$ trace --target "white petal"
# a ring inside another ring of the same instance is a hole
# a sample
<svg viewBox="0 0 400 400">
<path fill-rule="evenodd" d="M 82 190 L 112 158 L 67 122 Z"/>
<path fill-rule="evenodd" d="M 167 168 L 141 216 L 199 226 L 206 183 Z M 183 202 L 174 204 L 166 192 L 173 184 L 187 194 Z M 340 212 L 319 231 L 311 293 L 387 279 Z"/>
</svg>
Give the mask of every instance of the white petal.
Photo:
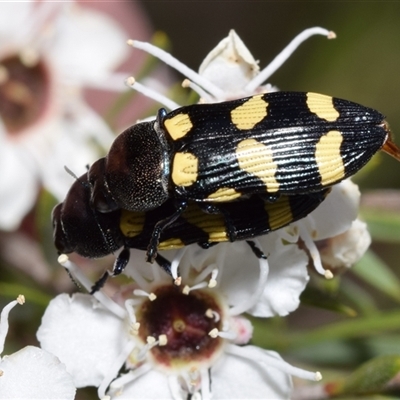
<svg viewBox="0 0 400 400">
<path fill-rule="evenodd" d="M 334 186 L 331 192 L 318 208 L 311 213 L 307 218 L 313 224 L 314 228 L 312 234 L 313 240 L 320 240 L 334 236 L 348 230 L 353 220 L 357 219 L 360 197 L 360 193 L 357 185 L 350 180 L 346 180 Z"/>
<path fill-rule="evenodd" d="M 213 264 L 221 270 L 218 276 L 219 287 L 218 285 L 218 291 L 224 294 L 227 298 L 229 304 L 232 305 L 240 304 L 245 299 L 249 297 L 249 293 L 255 292 L 259 279 L 259 264 L 258 259 L 252 252 L 248 244 L 244 242 L 237 242 L 233 244 L 229 243 L 221 243 L 206 250 L 202 249 L 198 246 L 193 246 L 188 250 L 188 254 L 182 261 L 183 266 L 187 263 L 199 270 Z M 191 258 L 189 262 L 187 257 Z"/>
<path fill-rule="evenodd" d="M 291 381 L 290 376 L 274 368 L 261 366 L 247 359 L 234 356 L 228 354 L 220 359 L 218 363 L 211 368 L 211 391 L 214 399 L 289 399 L 291 390 Z"/>
<path fill-rule="evenodd" d="M 323 264 L 332 268 L 337 268 L 344 267 L 348 268 L 358 262 L 371 244 L 371 238 L 366 224 L 358 219 L 356 219 L 352 224 L 349 230 L 332 238 L 327 239 L 321 242 L 321 246 L 318 246 Z"/>
<path fill-rule="evenodd" d="M 123 321 L 105 309 L 90 295 L 76 294 L 71 297 L 63 293 L 51 301 L 42 319 L 42 323 L 37 333 L 38 339 L 41 343 L 41 347 L 56 355 L 66 366 L 68 371 L 73 377 L 76 387 L 93 386 L 99 386 L 113 362 L 118 356 L 127 342 Z"/>
<path fill-rule="evenodd" d="M 299 249 L 296 244 L 283 244 L 278 231 L 260 238 L 259 240 L 265 253 L 270 256 L 268 258 L 270 269 L 269 276 L 261 298 L 254 308 L 248 311 L 252 315 L 260 317 L 270 317 L 276 315 L 284 316 L 298 308 L 300 302 L 299 297 L 306 285 L 309 279 L 307 270 L 308 258 L 304 251 Z"/>
<path fill-rule="evenodd" d="M 32 11 L 33 1 L 15 2 L 8 1 L 6 2 L 1 2 L 0 7 L 0 41 L 7 40 L 7 41 L 12 40 L 14 35 L 17 34 L 20 29 L 24 27 L 24 23 L 27 21 L 28 17 L 32 17 Z M 6 45 L 8 43 L 3 43 Z"/>
<path fill-rule="evenodd" d="M 0 370 L 4 373 L 0 377 L 0 399 L 74 399 L 76 390 L 73 384 L 71 375 L 67 373 L 65 365 L 61 363 L 57 357 L 41 349 L 31 346 L 27 346 L 21 350 L 3 359 L 0 363 Z"/>
<path fill-rule="evenodd" d="M 125 386 L 115 395 L 115 399 L 157 399 L 161 400 L 166 399 L 172 399 L 172 397 L 168 383 L 167 376 L 159 371 L 151 370 Z"/>
<path fill-rule="evenodd" d="M 259 71 L 259 67 L 256 61 L 236 32 L 232 30 L 227 37 L 222 40 L 206 57 L 200 66 L 199 72 L 202 76 L 221 88 L 226 92 L 226 99 L 237 96 L 245 95 L 243 89 Z"/>
<path fill-rule="evenodd" d="M 59 68 L 67 75 L 82 82 L 85 79 L 104 79 L 105 75 L 121 63 L 128 53 L 128 47 L 126 44 L 127 34 L 121 30 L 119 25 L 104 14 L 75 5 L 65 10 L 64 14 L 57 22 L 58 39 L 51 51 L 55 61 Z"/>
<path fill-rule="evenodd" d="M 21 221 L 33 206 L 38 190 L 38 181 L 35 170 L 29 163 L 31 160 L 17 148 L 0 139 L 0 179 L 1 183 L 0 198 L 0 229 L 7 230 L 15 230 L 19 225 Z"/>
</svg>

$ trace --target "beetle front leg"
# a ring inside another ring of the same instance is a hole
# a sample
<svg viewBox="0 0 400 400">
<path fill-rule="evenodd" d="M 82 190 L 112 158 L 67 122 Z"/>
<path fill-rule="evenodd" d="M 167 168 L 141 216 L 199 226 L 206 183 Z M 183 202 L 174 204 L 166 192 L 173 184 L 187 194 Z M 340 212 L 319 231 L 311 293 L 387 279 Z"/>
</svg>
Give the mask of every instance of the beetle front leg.
<svg viewBox="0 0 400 400">
<path fill-rule="evenodd" d="M 155 226 L 147 249 L 146 258 L 147 262 L 153 263 L 157 255 L 157 250 L 161 234 L 169 225 L 178 219 L 187 208 L 187 201 L 182 201 L 177 204 L 175 212 L 170 216 L 158 222 Z"/>
</svg>

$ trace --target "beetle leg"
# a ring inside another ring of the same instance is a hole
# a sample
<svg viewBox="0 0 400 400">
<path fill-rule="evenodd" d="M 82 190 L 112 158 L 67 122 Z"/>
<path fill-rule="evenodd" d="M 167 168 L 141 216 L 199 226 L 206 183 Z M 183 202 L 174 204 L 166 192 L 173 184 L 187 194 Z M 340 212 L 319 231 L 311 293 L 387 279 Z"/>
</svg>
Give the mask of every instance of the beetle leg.
<svg viewBox="0 0 400 400">
<path fill-rule="evenodd" d="M 222 214 L 224 218 L 225 224 L 226 233 L 230 242 L 233 242 L 237 240 L 237 231 L 234 223 L 233 222 L 229 212 L 221 205 L 212 204 L 208 203 L 203 203 L 199 202 L 198 205 L 203 211 L 209 214 Z"/>
<path fill-rule="evenodd" d="M 125 247 L 121 252 L 116 259 L 114 263 L 112 272 L 107 271 L 103 274 L 101 278 L 97 280 L 91 288 L 90 294 L 93 294 L 98 291 L 103 287 L 109 276 L 113 277 L 118 275 L 122 273 L 129 261 L 130 257 L 130 250 Z"/>
<path fill-rule="evenodd" d="M 171 268 L 171 262 L 159 254 L 158 253 L 155 257 L 155 260 L 158 265 L 169 275 L 172 277 Z"/>
<path fill-rule="evenodd" d="M 264 253 L 260 248 L 256 246 L 255 242 L 250 240 L 247 240 L 246 242 L 250 247 L 252 251 L 255 255 L 257 258 L 262 259 L 267 259 L 267 257 Z"/>
<path fill-rule="evenodd" d="M 177 204 L 175 212 L 170 216 L 158 222 L 155 226 L 147 249 L 146 260 L 148 262 L 153 263 L 157 255 L 157 250 L 159 242 L 160 237 L 162 233 L 169 225 L 175 221 L 180 217 L 187 207 L 187 201 L 182 201 Z"/>
</svg>

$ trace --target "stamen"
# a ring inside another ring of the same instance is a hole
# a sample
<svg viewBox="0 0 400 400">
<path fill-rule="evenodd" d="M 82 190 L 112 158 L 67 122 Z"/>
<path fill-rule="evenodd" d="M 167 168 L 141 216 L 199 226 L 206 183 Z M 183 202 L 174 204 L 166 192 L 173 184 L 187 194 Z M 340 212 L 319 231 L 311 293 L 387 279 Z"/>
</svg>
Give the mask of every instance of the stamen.
<svg viewBox="0 0 400 400">
<path fill-rule="evenodd" d="M 303 225 L 304 224 L 299 224 L 300 237 L 304 242 L 306 246 L 313 261 L 314 267 L 317 272 L 322 275 L 327 279 L 331 279 L 334 275 L 329 271 L 325 270 L 322 264 L 320 256 L 318 249 L 309 232 Z"/>
<path fill-rule="evenodd" d="M 208 286 L 206 282 L 201 282 L 203 283 L 200 283 L 191 287 L 190 288 L 187 284 L 184 288 L 182 292 L 182 293 L 187 295 L 191 292 L 190 291 L 201 289 L 207 288 L 206 287 Z"/>
<path fill-rule="evenodd" d="M 19 54 L 19 58 L 21 62 L 25 67 L 29 68 L 34 67 L 38 64 L 40 57 L 38 51 L 32 48 L 27 48 L 22 50 Z"/>
<path fill-rule="evenodd" d="M 8 332 L 9 325 L 8 320 L 8 316 L 11 310 L 18 304 L 23 305 L 25 302 L 25 298 L 23 295 L 19 295 L 16 300 L 12 301 L 5 306 L 2 310 L 0 316 L 0 355 L 1 355 L 4 349 L 5 339 Z"/>
<path fill-rule="evenodd" d="M 210 279 L 208 285 L 209 288 L 213 288 L 217 286 L 217 281 L 216 279 L 218 276 L 219 271 L 218 268 L 216 268 L 212 270 L 211 278 Z"/>
<path fill-rule="evenodd" d="M 173 110 L 181 107 L 180 105 L 171 100 L 165 96 L 148 87 L 147 87 L 140 83 L 136 81 L 133 77 L 130 77 L 125 80 L 126 85 L 148 97 L 161 104 L 168 108 L 168 109 Z"/>
<path fill-rule="evenodd" d="M 165 63 L 178 71 L 192 81 L 196 83 L 212 95 L 217 98 L 223 98 L 225 92 L 211 82 L 203 77 L 193 70 L 189 68 L 171 55 L 165 51 L 149 43 L 137 41 L 138 40 L 128 40 L 128 44 L 135 48 L 140 49 L 156 57 Z"/>
<path fill-rule="evenodd" d="M 226 352 L 252 361 L 266 367 L 272 367 L 290 375 L 303 379 L 314 381 L 318 381 L 322 379 L 322 376 L 320 372 L 313 372 L 304 370 L 293 366 L 278 357 L 276 353 L 271 351 L 267 351 L 257 347 L 249 345 L 243 347 L 231 344 L 228 343 L 225 348 Z"/>
<path fill-rule="evenodd" d="M 118 373 L 126 361 L 129 355 L 134 349 L 137 346 L 133 340 L 129 340 L 121 352 L 111 365 L 104 377 L 98 389 L 98 397 L 102 399 L 105 395 L 106 390 L 115 377 Z"/>
<path fill-rule="evenodd" d="M 149 293 L 141 289 L 135 289 L 133 292 L 134 295 L 142 297 L 148 297 L 149 300 L 152 301 L 156 300 L 157 296 L 153 293 Z"/>
<path fill-rule="evenodd" d="M 219 330 L 216 328 L 212 329 L 208 334 L 209 336 L 213 338 L 217 338 L 219 335 Z"/>
<path fill-rule="evenodd" d="M 269 264 L 267 259 L 259 258 L 259 267 L 260 275 L 257 281 L 257 286 L 253 292 L 251 296 L 249 296 L 246 300 L 239 304 L 229 309 L 229 316 L 236 316 L 241 314 L 251 309 L 258 301 L 264 290 L 267 280 L 269 273 Z M 257 247 L 262 248 L 258 240 L 253 240 Z"/>
<path fill-rule="evenodd" d="M 188 79 L 185 79 L 182 83 L 182 87 L 187 88 L 189 88 L 195 92 L 200 96 L 200 102 L 206 102 L 210 103 L 215 101 L 215 99 L 211 96 L 199 86 L 194 83 Z"/>
<path fill-rule="evenodd" d="M 93 284 L 81 271 L 75 263 L 71 262 L 66 254 L 62 254 L 58 257 L 58 261 L 64 268 L 68 270 L 71 275 L 72 275 L 89 293 L 93 285 Z M 123 320 L 126 316 L 126 311 L 102 292 L 98 291 L 93 294 L 97 301 L 98 301 L 111 312 Z"/>
<path fill-rule="evenodd" d="M 174 282 L 176 286 L 180 286 L 182 280 L 178 272 L 179 265 L 183 256 L 185 252 L 185 247 L 177 251 L 174 258 L 171 263 L 171 274 L 174 280 Z"/>
<path fill-rule="evenodd" d="M 337 36 L 332 32 L 320 27 L 314 27 L 305 30 L 299 34 L 277 55 L 269 65 L 265 68 L 251 81 L 246 85 L 245 90 L 249 92 L 253 92 L 275 72 L 293 53 L 303 42 L 312 36 L 317 35 L 321 35 L 326 36 L 329 40 L 334 38 Z"/>
<path fill-rule="evenodd" d="M 220 320 L 220 314 L 217 312 L 211 309 L 207 309 L 205 313 L 206 316 L 211 319 L 212 317 L 216 323 L 217 322 Z"/>
</svg>

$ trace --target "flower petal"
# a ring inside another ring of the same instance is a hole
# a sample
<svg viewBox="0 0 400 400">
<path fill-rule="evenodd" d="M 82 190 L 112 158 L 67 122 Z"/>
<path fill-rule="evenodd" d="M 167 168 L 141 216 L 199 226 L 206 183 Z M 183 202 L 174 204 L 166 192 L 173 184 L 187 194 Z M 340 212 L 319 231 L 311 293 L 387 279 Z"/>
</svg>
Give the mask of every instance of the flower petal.
<svg viewBox="0 0 400 400">
<path fill-rule="evenodd" d="M 167 375 L 156 370 L 151 370 L 135 379 L 118 391 L 118 393 L 114 398 L 123 399 L 172 399 L 172 397 L 168 382 Z"/>
<path fill-rule="evenodd" d="M 86 79 L 91 82 L 95 79 L 104 79 L 105 75 L 121 63 L 128 53 L 128 46 L 126 46 L 127 34 L 121 30 L 119 25 L 104 14 L 91 10 L 79 7 L 76 4 L 72 7 L 68 7 L 57 21 L 56 27 L 58 34 L 57 39 L 51 51 L 57 66 L 67 75 L 82 82 Z"/>
<path fill-rule="evenodd" d="M 253 354 L 249 354 L 249 359 L 242 358 L 227 354 L 226 356 L 222 357 L 216 365 L 211 368 L 211 391 L 214 399 L 289 399 L 291 391 L 291 380 L 290 376 L 274 368 L 266 366 L 262 367 L 251 360 Z M 245 346 L 244 349 L 251 346 Z M 277 354 L 276 357 L 280 358 Z"/>
<path fill-rule="evenodd" d="M 30 160 L 19 149 L 9 144 L 0 138 L 0 174 L 1 178 L 0 205 L 0 229 L 5 230 L 16 230 L 24 217 L 33 206 L 38 190 L 38 180 L 35 174 L 34 168 L 28 166 Z"/>
<path fill-rule="evenodd" d="M 62 362 L 66 364 L 67 370 L 73 377 L 76 387 L 92 386 L 99 386 L 113 362 L 118 356 L 127 342 L 128 338 L 124 333 L 124 325 L 123 321 L 102 307 L 92 296 L 81 294 L 76 294 L 71 297 L 66 294 L 61 294 L 51 301 L 42 319 L 42 323 L 37 333 L 37 337 L 43 348 L 58 356 Z"/>
<path fill-rule="evenodd" d="M 3 373 L 0 379 L 0 398 L 5 399 L 74 399 L 76 390 L 71 376 L 66 370 L 65 365 L 61 363 L 57 357 L 43 350 L 33 346 L 27 346 L 21 350 L 3 359 L 0 363 L 0 369 Z"/>
<path fill-rule="evenodd" d="M 270 269 L 268 279 L 262 295 L 258 303 L 251 309 L 247 311 L 252 315 L 260 317 L 269 317 L 277 315 L 284 316 L 293 311 L 299 306 L 300 300 L 299 298 L 309 279 L 307 268 L 308 258 L 304 251 L 299 249 L 296 244 L 283 244 L 279 231 L 260 238 L 259 240 L 265 253 L 270 256 L 268 258 Z"/>
<path fill-rule="evenodd" d="M 318 208 L 311 213 L 306 219 L 311 223 L 314 228 L 312 234 L 313 240 L 320 240 L 334 236 L 346 231 L 357 217 L 359 207 L 360 193 L 357 185 L 348 179 L 333 187 L 331 192 Z"/>
<path fill-rule="evenodd" d="M 199 71 L 200 75 L 224 90 L 226 93 L 226 99 L 245 95 L 244 90 L 245 87 L 259 71 L 259 67 L 257 62 L 235 31 L 231 30 L 228 36 L 221 41 L 206 57 L 200 66 Z"/>
</svg>

